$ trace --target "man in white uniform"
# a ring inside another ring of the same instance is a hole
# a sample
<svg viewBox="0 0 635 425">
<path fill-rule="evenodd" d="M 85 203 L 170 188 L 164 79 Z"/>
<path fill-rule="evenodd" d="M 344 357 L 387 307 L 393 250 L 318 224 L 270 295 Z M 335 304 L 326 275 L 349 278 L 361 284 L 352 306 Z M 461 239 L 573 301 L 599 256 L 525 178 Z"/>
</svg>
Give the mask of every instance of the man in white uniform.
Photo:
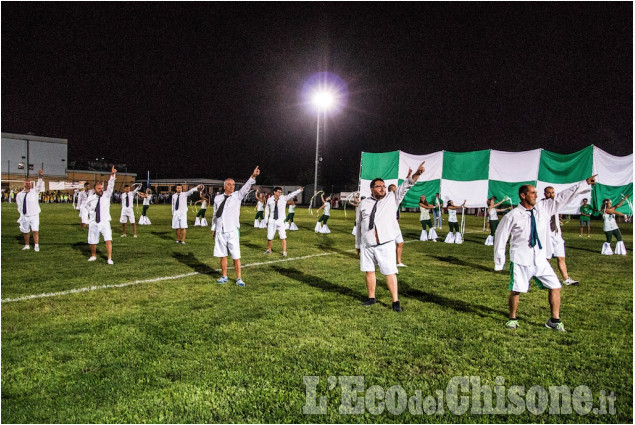
<svg viewBox="0 0 635 425">
<path fill-rule="evenodd" d="M 424 162 L 422 162 L 412 177 L 405 180 L 395 192 L 387 192 L 385 182 L 380 178 L 373 179 L 371 183 L 371 191 L 372 197 L 361 200 L 356 219 L 357 227 L 355 239 L 355 246 L 360 257 L 360 268 L 365 274 L 368 298 L 362 305 L 369 306 L 375 304 L 376 266 L 379 265 L 380 272 L 386 276 L 386 282 L 393 299 L 392 308 L 399 313 L 402 309 L 398 298 L 396 254 L 396 248 L 395 241 L 399 233 L 399 227 L 396 217 L 398 207 L 408 191 L 415 183 L 424 171 Z"/>
<path fill-rule="evenodd" d="M 554 256 L 557 260 L 558 267 L 563 279 L 563 283 L 567 285 L 577 285 L 580 283 L 574 280 L 569 277 L 565 260 L 565 242 L 562 236 L 561 221 L 558 212 L 551 217 L 550 222 L 551 237 L 550 241 L 552 245 L 552 259 Z M 555 191 L 553 187 L 549 186 L 544 189 L 544 195 L 546 199 L 553 199 L 555 196 Z"/>
<path fill-rule="evenodd" d="M 494 249 L 495 270 L 499 271 L 503 269 L 505 262 L 505 251 L 507 242 L 511 235 L 510 250 L 510 265 L 511 277 L 509 285 L 510 292 L 508 301 L 509 307 L 509 319 L 506 323 L 507 329 L 516 329 L 518 325 L 518 320 L 516 316 L 520 293 L 528 292 L 530 280 L 533 276 L 540 287 L 549 289 L 548 297 L 551 310 L 551 318 L 545 323 L 546 327 L 558 331 L 564 332 L 565 328 L 560 319 L 560 291 L 561 285 L 548 260 L 551 256 L 551 244 L 549 240 L 549 225 L 551 216 L 561 209 L 572 199 L 579 194 L 589 190 L 591 185 L 595 185 L 595 175 L 559 193 L 552 199 L 543 199 L 537 203 L 537 192 L 535 187 L 531 185 L 524 185 L 519 188 L 520 205 L 502 218 L 495 234 Z"/>
<path fill-rule="evenodd" d="M 227 272 L 227 258 L 228 254 L 232 255 L 237 277 L 236 285 L 244 287 L 245 284 L 241 277 L 241 270 L 239 236 L 239 230 L 240 224 L 239 220 L 242 201 L 249 191 L 251 186 L 255 183 L 255 178 L 261 173 L 257 165 L 250 178 L 238 192 L 235 192 L 235 181 L 230 178 L 226 179 L 224 183 L 224 192 L 216 196 L 214 200 L 213 232 L 215 239 L 214 252 L 214 256 L 220 258 L 222 275 L 216 282 L 222 285 L 228 281 Z"/>
<path fill-rule="evenodd" d="M 17 194 L 15 199 L 18 212 L 21 214 L 18 221 L 20 230 L 23 234 L 24 240 L 24 245 L 23 250 L 30 250 L 30 233 L 33 232 L 34 247 L 34 251 L 39 252 L 39 215 L 41 210 L 39 204 L 39 193 L 45 191 L 44 183 L 42 179 L 43 171 L 39 169 L 39 177 L 35 188 L 31 188 L 31 182 L 26 180 L 24 184 L 24 189 Z"/>
<path fill-rule="evenodd" d="M 282 196 L 282 187 L 274 187 L 274 192 L 267 202 L 265 210 L 265 217 L 264 219 L 267 224 L 267 232 L 268 246 L 265 252 L 266 255 L 271 254 L 273 240 L 277 231 L 281 240 L 283 252 L 282 256 L 287 257 L 286 240 L 286 235 L 284 219 L 286 215 L 285 212 L 287 202 L 302 192 L 304 188 L 301 188 L 285 196 Z"/>
<path fill-rule="evenodd" d="M 121 237 L 126 237 L 126 226 L 128 221 L 132 222 L 133 232 L 134 238 L 137 238 L 137 232 L 134 212 L 133 208 L 135 196 L 141 187 L 139 184 L 131 193 L 129 185 L 125 185 L 123 191 L 121 195 L 121 208 L 120 223 L 122 223 L 122 233 Z"/>
<path fill-rule="evenodd" d="M 89 227 L 88 232 L 88 243 L 90 246 L 91 255 L 88 260 L 90 262 L 97 260 L 96 253 L 96 247 L 99 241 L 101 235 L 103 235 L 108 259 L 107 262 L 110 265 L 114 264 L 112 257 L 112 232 L 110 224 L 111 219 L 110 212 L 110 205 L 115 183 L 117 170 L 113 166 L 111 170 L 111 176 L 108 183 L 107 189 L 104 191 L 102 182 L 95 185 L 95 192 L 88 197 L 86 202 L 82 205 L 82 214 L 88 218 Z"/>
<path fill-rule="evenodd" d="M 183 187 L 179 184 L 176 188 L 176 193 L 172 195 L 172 212 L 173 216 L 172 223 L 172 228 L 176 230 L 176 242 L 185 245 L 186 229 L 188 228 L 187 219 L 187 215 L 188 207 L 187 203 L 188 197 L 192 195 L 194 192 L 202 190 L 204 186 L 202 184 L 193 188 L 186 192 L 182 192 Z"/>
<path fill-rule="evenodd" d="M 90 189 L 90 184 L 85 182 L 83 190 L 78 193 L 77 198 L 77 204 L 76 209 L 80 211 L 79 213 L 81 224 L 81 230 L 85 229 L 85 225 L 88 224 L 88 216 L 82 216 L 82 207 L 86 201 L 89 195 L 95 192 Z"/>
</svg>

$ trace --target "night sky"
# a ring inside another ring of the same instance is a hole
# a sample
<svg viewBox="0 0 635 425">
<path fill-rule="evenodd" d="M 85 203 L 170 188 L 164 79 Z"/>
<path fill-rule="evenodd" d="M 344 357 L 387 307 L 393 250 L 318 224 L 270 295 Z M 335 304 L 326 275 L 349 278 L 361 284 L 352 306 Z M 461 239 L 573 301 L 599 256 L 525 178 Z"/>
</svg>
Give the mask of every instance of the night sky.
<svg viewBox="0 0 635 425">
<path fill-rule="evenodd" d="M 593 144 L 617 156 L 633 152 L 633 62 L 632 3 L 127 3 L 2 3 L 2 131 L 69 138 L 69 161 L 101 157 L 128 164 L 128 170 L 157 177 L 246 178 L 257 163 L 263 172 L 257 183 L 309 183 L 313 181 L 317 113 L 302 103 L 301 87 L 316 71 L 336 72 L 349 86 L 348 102 L 344 110 L 328 117 L 324 143 L 321 184 L 340 186 L 357 182 L 361 151 L 377 152 L 399 150 L 420 155 L 440 150 L 461 151 L 492 149 L 515 151 L 543 148 L 564 154 Z"/>
</svg>

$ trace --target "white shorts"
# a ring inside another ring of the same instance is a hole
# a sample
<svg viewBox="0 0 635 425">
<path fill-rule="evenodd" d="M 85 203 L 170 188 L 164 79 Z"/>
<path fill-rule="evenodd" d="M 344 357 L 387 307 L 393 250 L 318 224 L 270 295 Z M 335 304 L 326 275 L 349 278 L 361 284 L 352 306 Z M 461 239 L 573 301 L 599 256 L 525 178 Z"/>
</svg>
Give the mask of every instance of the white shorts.
<svg viewBox="0 0 635 425">
<path fill-rule="evenodd" d="M 510 266 L 510 278 L 509 289 L 514 292 L 525 293 L 529 291 L 529 282 L 533 276 L 540 289 L 556 289 L 561 288 L 560 282 L 549 262 L 545 260 L 536 266 L 524 266 L 515 264 L 511 261 Z"/>
<path fill-rule="evenodd" d="M 215 232 L 215 242 L 213 254 L 216 257 L 227 257 L 229 252 L 234 260 L 240 259 L 241 253 L 240 254 L 239 235 L 239 230 L 237 230 L 230 232 L 225 233 L 221 232 Z"/>
<path fill-rule="evenodd" d="M 172 229 L 188 228 L 187 219 L 187 214 L 185 213 L 181 213 L 179 214 L 175 214 L 173 215 L 172 224 Z"/>
<path fill-rule="evenodd" d="M 553 250 L 552 257 L 565 257 L 565 243 L 563 239 L 560 235 L 552 233 L 551 235 L 551 239 Z"/>
<path fill-rule="evenodd" d="M 277 222 L 270 219 L 267 229 L 267 240 L 273 240 L 275 236 L 276 231 L 277 231 L 281 240 L 286 239 L 286 233 L 284 221 Z"/>
<path fill-rule="evenodd" d="M 122 208 L 121 213 L 120 219 L 120 223 L 127 223 L 128 219 L 131 223 L 135 224 L 135 217 L 134 212 L 132 207 L 127 207 L 129 208 Z"/>
<path fill-rule="evenodd" d="M 396 237 L 395 242 L 398 244 L 405 242 L 404 241 L 401 231 L 400 231 L 398 236 Z"/>
<path fill-rule="evenodd" d="M 360 250 L 360 270 L 364 272 L 375 272 L 377 265 L 380 269 L 380 272 L 384 275 L 391 275 L 397 273 L 396 260 L 396 249 L 395 240 L 381 245 L 371 246 L 363 246 Z"/>
<path fill-rule="evenodd" d="M 28 216 L 23 216 L 18 220 L 20 231 L 23 233 L 29 233 L 30 231 L 37 232 L 39 231 L 39 213 L 38 215 Z"/>
<path fill-rule="evenodd" d="M 88 245 L 95 245 L 99 243 L 100 233 L 103 237 L 104 241 L 112 241 L 112 232 L 111 228 L 110 221 L 103 221 L 99 223 L 93 222 L 89 224 L 88 235 Z"/>
</svg>

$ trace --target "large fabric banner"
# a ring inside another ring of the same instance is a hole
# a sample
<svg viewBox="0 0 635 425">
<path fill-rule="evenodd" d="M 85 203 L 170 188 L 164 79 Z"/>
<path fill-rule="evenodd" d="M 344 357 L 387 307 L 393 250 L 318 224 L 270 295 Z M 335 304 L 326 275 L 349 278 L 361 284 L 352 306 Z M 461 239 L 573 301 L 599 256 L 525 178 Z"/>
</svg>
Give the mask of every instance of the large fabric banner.
<svg viewBox="0 0 635 425">
<path fill-rule="evenodd" d="M 599 211 L 603 199 L 610 198 L 615 205 L 624 196 L 633 197 L 633 155 L 622 157 L 614 156 L 594 146 L 590 146 L 580 151 L 568 154 L 559 154 L 541 149 L 519 152 L 488 150 L 468 152 L 455 152 L 443 151 L 422 155 L 415 155 L 399 151 L 383 153 L 372 153 L 362 152 L 359 189 L 362 196 L 370 196 L 370 182 L 376 177 L 382 178 L 388 184 L 401 184 L 410 170 L 415 170 L 424 160 L 426 170 L 404 199 L 402 207 L 417 208 L 420 195 L 425 195 L 430 201 L 438 192 L 446 204 L 451 199 L 456 206 L 466 202 L 467 207 L 485 207 L 487 199 L 493 196 L 498 200 L 509 198 L 514 206 L 519 203 L 518 190 L 522 185 L 529 184 L 536 186 L 540 200 L 546 187 L 551 186 L 558 193 L 596 173 L 598 182 L 591 193 L 585 193 L 570 202 L 561 214 L 577 214 L 583 198 L 587 198 L 592 206 Z M 633 214 L 627 202 L 618 210 L 626 214 Z"/>
</svg>

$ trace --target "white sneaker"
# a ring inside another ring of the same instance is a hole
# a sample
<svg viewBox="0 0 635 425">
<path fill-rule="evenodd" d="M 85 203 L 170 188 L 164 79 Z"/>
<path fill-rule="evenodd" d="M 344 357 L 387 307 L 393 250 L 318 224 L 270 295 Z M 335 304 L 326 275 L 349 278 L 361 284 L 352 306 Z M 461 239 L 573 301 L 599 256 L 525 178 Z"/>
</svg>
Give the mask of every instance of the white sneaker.
<svg viewBox="0 0 635 425">
<path fill-rule="evenodd" d="M 30 245 L 26 245 L 21 249 L 24 250 L 30 250 Z"/>
<path fill-rule="evenodd" d="M 97 257 L 95 256 L 91 256 L 88 260 L 88 262 L 92 262 L 97 260 Z"/>
<path fill-rule="evenodd" d="M 283 258 L 284 257 L 287 257 L 288 255 L 286 251 L 282 253 Z"/>
<path fill-rule="evenodd" d="M 122 234 L 121 236 L 122 238 L 128 236 L 126 234 Z"/>
<path fill-rule="evenodd" d="M 112 265 L 114 265 L 114 263 L 112 259 L 108 259 L 107 262 L 107 264 Z"/>
<path fill-rule="evenodd" d="M 398 267 L 406 267 L 408 266 L 402 263 L 398 263 L 397 266 Z"/>
<path fill-rule="evenodd" d="M 137 238 L 137 235 L 134 235 L 133 238 Z"/>
<path fill-rule="evenodd" d="M 36 244 L 34 247 L 34 250 L 35 252 L 39 252 L 40 250 L 39 245 Z"/>
</svg>

